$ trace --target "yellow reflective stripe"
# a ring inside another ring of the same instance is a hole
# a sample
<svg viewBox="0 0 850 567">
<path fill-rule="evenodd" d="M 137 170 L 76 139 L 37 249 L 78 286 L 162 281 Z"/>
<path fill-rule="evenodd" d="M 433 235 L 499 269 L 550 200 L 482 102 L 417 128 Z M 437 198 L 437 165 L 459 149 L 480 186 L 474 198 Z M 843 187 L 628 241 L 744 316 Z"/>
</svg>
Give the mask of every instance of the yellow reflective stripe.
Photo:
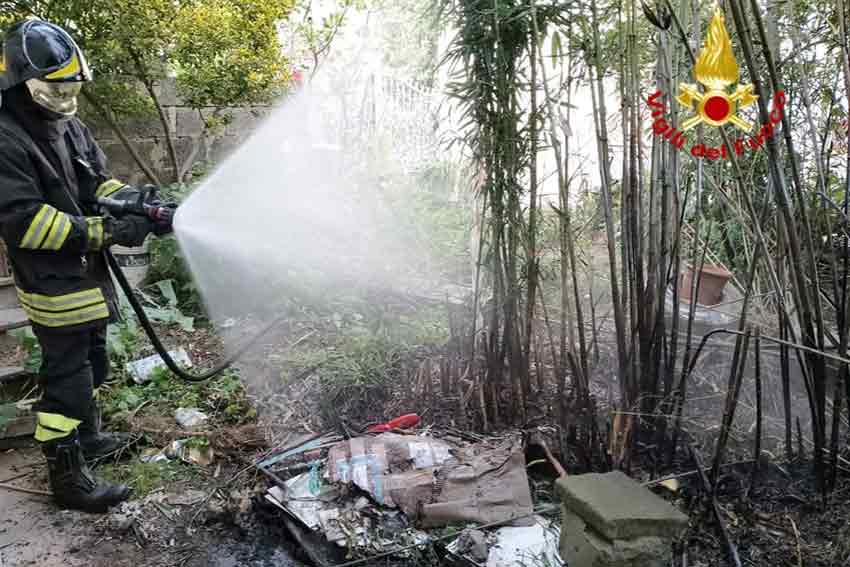
<svg viewBox="0 0 850 567">
<path fill-rule="evenodd" d="M 86 217 L 87 229 L 87 234 L 89 246 L 89 249 L 94 250 L 100 250 L 102 247 L 104 239 L 104 234 L 103 221 L 102 217 Z"/>
<path fill-rule="evenodd" d="M 95 288 L 67 294 L 52 296 L 25 292 L 19 288 L 16 288 L 19 300 L 29 305 L 35 309 L 51 311 L 65 311 L 90 305 L 95 302 L 104 302 L 105 298 L 100 288 Z"/>
<path fill-rule="evenodd" d="M 95 193 L 96 197 L 108 197 L 119 190 L 125 186 L 125 184 L 117 180 L 113 179 L 102 183 L 97 189 Z"/>
<path fill-rule="evenodd" d="M 60 432 L 45 428 L 39 424 L 37 424 L 34 435 L 35 440 L 39 442 L 46 442 L 66 437 L 71 433 Z"/>
<path fill-rule="evenodd" d="M 81 69 L 80 62 L 78 56 L 75 54 L 70 62 L 64 67 L 52 73 L 45 76 L 46 79 L 61 79 L 68 78 L 80 73 Z"/>
<path fill-rule="evenodd" d="M 38 424 L 59 431 L 70 433 L 81 424 L 81 421 L 76 419 L 70 418 L 60 414 L 41 412 L 37 412 L 37 420 Z"/>
<path fill-rule="evenodd" d="M 31 322 L 47 327 L 56 327 L 71 326 L 85 323 L 101 319 L 105 319 L 109 317 L 109 311 L 105 302 L 82 308 L 61 313 L 54 313 L 37 310 L 24 303 L 20 304 L 27 314 Z"/>
<path fill-rule="evenodd" d="M 22 248 L 35 249 L 43 241 L 47 231 L 50 227 L 57 212 L 55 208 L 49 205 L 42 205 L 38 212 L 32 220 L 27 231 L 21 241 L 19 246 Z"/>
<path fill-rule="evenodd" d="M 66 437 L 72 433 L 81 423 L 81 421 L 58 414 L 41 412 L 37 412 L 37 426 L 34 436 L 37 441 L 44 442 Z"/>
<path fill-rule="evenodd" d="M 71 219 L 64 212 L 58 212 L 51 228 L 48 234 L 40 248 L 48 250 L 59 250 L 66 241 L 72 227 Z"/>
</svg>

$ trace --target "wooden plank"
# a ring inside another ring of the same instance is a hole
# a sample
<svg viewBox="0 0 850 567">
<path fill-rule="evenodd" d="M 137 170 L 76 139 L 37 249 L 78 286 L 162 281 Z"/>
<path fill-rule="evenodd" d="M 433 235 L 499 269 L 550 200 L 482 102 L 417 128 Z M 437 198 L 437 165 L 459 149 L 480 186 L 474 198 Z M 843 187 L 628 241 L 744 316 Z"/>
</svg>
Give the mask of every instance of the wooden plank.
<svg viewBox="0 0 850 567">
<path fill-rule="evenodd" d="M 8 404 L 4 406 L 0 406 L 0 450 L 24 447 L 34 443 L 33 437 L 36 427 L 36 418 L 29 408 L 23 408 L 17 407 L 13 404 Z M 13 418 L 9 416 L 11 410 Z"/>
<path fill-rule="evenodd" d="M 10 419 L 1 430 L 0 428 L 0 439 L 22 437 L 32 436 L 34 434 L 36 426 L 36 419 L 34 414 Z"/>
<path fill-rule="evenodd" d="M 22 377 L 28 376 L 30 373 L 25 368 L 18 366 L 0 366 L 0 384 L 10 382 Z"/>
</svg>

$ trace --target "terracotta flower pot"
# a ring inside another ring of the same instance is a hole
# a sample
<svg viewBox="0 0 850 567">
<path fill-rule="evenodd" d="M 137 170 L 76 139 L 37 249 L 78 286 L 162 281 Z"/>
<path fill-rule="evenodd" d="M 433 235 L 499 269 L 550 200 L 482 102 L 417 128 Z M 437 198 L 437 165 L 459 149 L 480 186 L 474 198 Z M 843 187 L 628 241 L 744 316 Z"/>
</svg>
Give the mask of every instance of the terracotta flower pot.
<svg viewBox="0 0 850 567">
<path fill-rule="evenodd" d="M 719 265 L 705 264 L 700 271 L 701 272 L 700 283 L 697 292 L 697 303 L 706 306 L 718 305 L 722 300 L 724 287 L 731 278 L 733 274 Z M 691 292 L 692 280 L 694 272 L 692 268 L 688 267 L 681 277 L 680 292 L 682 298 L 688 301 L 691 300 Z"/>
</svg>

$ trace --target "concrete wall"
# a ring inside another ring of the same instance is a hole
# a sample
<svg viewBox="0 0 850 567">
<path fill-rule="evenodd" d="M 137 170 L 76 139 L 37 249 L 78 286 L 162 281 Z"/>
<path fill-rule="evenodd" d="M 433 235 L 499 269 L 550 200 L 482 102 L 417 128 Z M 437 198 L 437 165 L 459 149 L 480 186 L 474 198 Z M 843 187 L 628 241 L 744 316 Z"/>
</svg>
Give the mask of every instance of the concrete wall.
<svg viewBox="0 0 850 567">
<path fill-rule="evenodd" d="M 216 163 L 233 151 L 253 130 L 270 110 L 270 106 L 242 107 L 229 108 L 219 112 L 231 115 L 230 123 L 214 132 L 205 132 L 203 116 L 210 116 L 215 112 L 212 108 L 199 111 L 188 107 L 181 103 L 173 81 L 166 81 L 158 87 L 160 100 L 167 117 L 181 163 L 192 163 L 203 162 Z M 122 129 L 140 154 L 155 170 L 163 183 L 168 183 L 173 177 L 164 130 L 158 117 L 154 115 L 143 120 L 135 120 L 122 124 Z M 115 177 L 132 184 L 147 183 L 147 179 L 113 130 L 106 124 L 90 117 L 86 121 L 108 158 L 110 171 Z"/>
</svg>

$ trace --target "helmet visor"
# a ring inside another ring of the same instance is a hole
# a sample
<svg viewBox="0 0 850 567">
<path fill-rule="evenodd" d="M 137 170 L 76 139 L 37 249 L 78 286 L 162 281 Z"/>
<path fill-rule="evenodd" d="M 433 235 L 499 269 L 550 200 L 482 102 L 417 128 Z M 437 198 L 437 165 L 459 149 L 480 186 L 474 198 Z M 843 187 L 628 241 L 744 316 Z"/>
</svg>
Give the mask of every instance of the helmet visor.
<svg viewBox="0 0 850 567">
<path fill-rule="evenodd" d="M 77 110 L 77 97 L 82 89 L 82 82 L 49 82 L 37 79 L 31 79 L 25 82 L 35 103 L 52 112 L 65 117 L 70 117 L 76 114 Z"/>
<path fill-rule="evenodd" d="M 65 67 L 72 61 L 77 51 L 76 46 L 71 38 L 60 28 L 43 21 L 34 20 L 27 23 L 23 33 L 23 51 L 32 67 L 41 72 L 48 72 Z"/>
</svg>

